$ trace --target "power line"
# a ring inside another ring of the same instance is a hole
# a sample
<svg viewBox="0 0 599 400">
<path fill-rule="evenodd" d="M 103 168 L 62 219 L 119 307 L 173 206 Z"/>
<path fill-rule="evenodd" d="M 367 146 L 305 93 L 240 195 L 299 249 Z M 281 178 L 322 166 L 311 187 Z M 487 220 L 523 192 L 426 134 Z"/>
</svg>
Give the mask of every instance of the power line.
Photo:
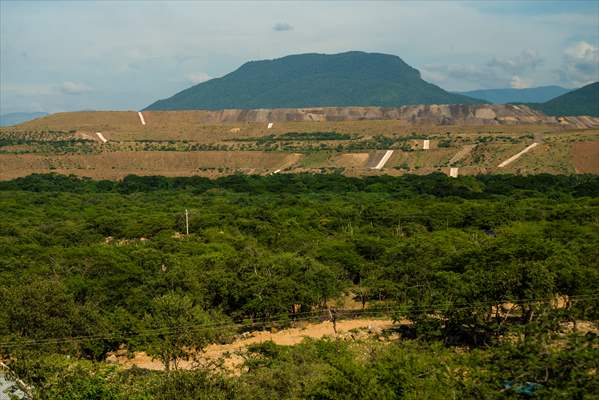
<svg viewBox="0 0 599 400">
<path fill-rule="evenodd" d="M 0 347 L 13 348 L 47 344 L 57 344 L 99 340 L 129 339 L 139 337 L 166 335 L 172 334 L 182 330 L 192 331 L 211 330 L 229 330 L 262 326 L 278 322 L 287 322 L 291 319 L 295 321 L 308 321 L 318 316 L 323 316 L 324 309 L 302 313 L 288 314 L 284 317 L 244 324 L 234 323 L 217 323 L 197 325 L 193 324 L 142 330 L 135 332 L 118 332 L 96 335 L 87 335 L 70 337 L 39 339 L 32 339 L 16 342 L 0 342 Z M 453 307 L 453 303 L 447 302 L 424 306 L 408 306 L 390 308 L 358 310 L 352 309 L 343 309 L 337 310 L 338 315 L 350 314 L 357 315 L 384 315 L 388 316 L 393 312 L 407 311 L 418 312 L 450 310 L 460 311 L 480 308 L 482 306 L 489 306 L 508 303 L 520 305 L 529 304 L 544 304 L 556 302 L 555 296 L 550 298 L 526 299 L 511 301 L 507 299 L 483 302 L 476 305 Z M 599 292 L 586 295 L 572 296 L 568 299 L 574 302 L 582 300 L 599 299 Z M 302 314 L 305 316 L 299 318 L 295 317 Z"/>
</svg>

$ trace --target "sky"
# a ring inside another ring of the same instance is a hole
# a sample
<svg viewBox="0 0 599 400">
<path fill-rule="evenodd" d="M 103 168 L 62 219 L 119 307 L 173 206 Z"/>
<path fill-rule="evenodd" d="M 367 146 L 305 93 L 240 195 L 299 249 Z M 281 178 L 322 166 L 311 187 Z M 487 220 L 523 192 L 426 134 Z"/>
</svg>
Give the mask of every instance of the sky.
<svg viewBox="0 0 599 400">
<path fill-rule="evenodd" d="M 86 110 L 137 110 L 195 84 L 229 73 L 248 61 L 274 58 L 307 52 L 334 53 L 356 50 L 394 54 L 420 71 L 424 79 L 451 91 L 512 87 L 517 88 L 553 85 L 575 88 L 599 80 L 599 0 L 537 1 L 355 1 L 214 2 L 106 1 L 20 1 L 0 0 L 0 114 L 15 112 L 52 112 Z"/>
</svg>

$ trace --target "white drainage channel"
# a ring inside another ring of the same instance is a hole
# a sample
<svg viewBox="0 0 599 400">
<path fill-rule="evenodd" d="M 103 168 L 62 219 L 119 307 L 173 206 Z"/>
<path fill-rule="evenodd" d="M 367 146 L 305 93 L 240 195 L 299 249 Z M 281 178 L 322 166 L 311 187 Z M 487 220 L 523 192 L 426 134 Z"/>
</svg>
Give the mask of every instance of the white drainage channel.
<svg viewBox="0 0 599 400">
<path fill-rule="evenodd" d="M 146 123 L 142 113 L 140 112 L 138 112 L 138 115 L 140 119 L 142 125 L 146 125 Z"/>
<path fill-rule="evenodd" d="M 430 148 L 430 140 L 424 140 L 423 143 L 423 150 L 429 150 Z"/>
<path fill-rule="evenodd" d="M 516 160 L 524 154 L 538 145 L 540 143 L 535 142 L 527 147 L 523 150 L 515 155 L 502 162 L 498 167 L 501 168 L 506 166 Z"/>
<path fill-rule="evenodd" d="M 393 150 L 387 150 L 379 162 L 373 169 L 377 169 L 378 170 L 382 169 L 393 153 Z"/>
<path fill-rule="evenodd" d="M 103 135 L 101 132 L 96 132 L 96 134 L 100 140 L 104 143 L 106 143 L 108 141 Z"/>
<path fill-rule="evenodd" d="M 458 176 L 458 168 L 456 167 L 451 167 L 450 170 L 449 176 L 455 178 L 459 177 Z"/>
</svg>

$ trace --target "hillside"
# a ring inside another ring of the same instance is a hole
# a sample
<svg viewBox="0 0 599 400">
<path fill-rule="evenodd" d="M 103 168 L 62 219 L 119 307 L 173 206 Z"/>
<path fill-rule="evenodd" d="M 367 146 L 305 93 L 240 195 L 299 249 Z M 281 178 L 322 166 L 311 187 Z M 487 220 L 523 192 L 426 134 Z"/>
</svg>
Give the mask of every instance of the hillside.
<svg viewBox="0 0 599 400">
<path fill-rule="evenodd" d="M 488 101 L 495 104 L 520 103 L 541 103 L 545 102 L 569 92 L 572 89 L 568 89 L 558 86 L 543 86 L 545 87 L 540 87 L 520 89 L 509 88 L 476 90 L 472 91 L 460 92 L 458 94 Z"/>
<path fill-rule="evenodd" d="M 47 113 L 43 112 L 26 113 L 24 112 L 17 112 L 13 113 L 9 113 L 0 115 L 0 127 L 5 126 L 10 126 L 15 125 L 32 120 L 38 118 L 48 115 Z"/>
<path fill-rule="evenodd" d="M 437 86 L 422 80 L 419 71 L 413 68 L 396 56 L 376 53 L 347 52 L 333 55 L 313 54 L 292 55 L 277 59 L 248 62 L 235 71 L 222 77 L 201 83 L 176 94 L 168 99 L 160 100 L 148 106 L 145 110 L 240 109 L 318 107 L 335 106 L 379 106 L 388 107 L 418 104 L 473 104 L 485 102 L 461 95 L 449 93 Z"/>
<path fill-rule="evenodd" d="M 585 115 L 599 117 L 599 82 L 596 82 L 570 92 L 544 103 L 538 104 L 528 104 L 532 107 L 541 111 L 547 115 L 556 116 L 568 115 L 570 116 Z"/>
<path fill-rule="evenodd" d="M 239 174 L 302 173 L 341 172 L 351 176 L 387 174 L 391 175 L 441 173 L 463 176 L 502 172 L 516 174 L 545 173 L 568 174 L 579 172 L 599 173 L 599 117 L 549 117 L 525 106 L 513 105 L 421 105 L 392 108 L 369 107 L 195 111 L 92 112 L 58 113 L 19 125 L 0 129 L 0 180 L 40 173 L 54 172 L 104 179 L 121 179 L 128 175 L 201 176 L 212 177 Z"/>
</svg>

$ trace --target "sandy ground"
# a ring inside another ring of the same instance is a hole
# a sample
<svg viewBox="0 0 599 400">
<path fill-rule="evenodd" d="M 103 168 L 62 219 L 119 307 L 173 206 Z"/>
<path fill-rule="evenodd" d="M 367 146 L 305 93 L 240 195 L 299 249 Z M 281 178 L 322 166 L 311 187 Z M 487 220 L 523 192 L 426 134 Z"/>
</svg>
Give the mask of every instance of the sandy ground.
<svg viewBox="0 0 599 400">
<path fill-rule="evenodd" d="M 201 364 L 207 364 L 223 359 L 224 368 L 234 372 L 243 362 L 242 352 L 250 345 L 271 341 L 279 345 L 293 345 L 301 343 L 306 338 L 322 338 L 326 336 L 336 336 L 331 321 L 321 323 L 308 323 L 302 326 L 282 330 L 274 332 L 262 331 L 247 333 L 241 338 L 231 343 L 222 345 L 216 344 L 209 345 L 202 354 L 198 357 Z M 349 331 L 362 329 L 374 334 L 393 326 L 392 320 L 363 319 L 343 320 L 337 322 L 337 336 L 348 335 Z M 163 366 L 159 360 L 154 360 L 144 352 L 135 352 L 132 358 L 128 358 L 123 351 L 117 354 L 110 352 L 107 361 L 120 364 L 125 367 L 135 366 L 146 369 L 155 370 L 162 370 Z M 180 360 L 179 369 L 190 369 L 198 364 L 192 361 Z"/>
</svg>

